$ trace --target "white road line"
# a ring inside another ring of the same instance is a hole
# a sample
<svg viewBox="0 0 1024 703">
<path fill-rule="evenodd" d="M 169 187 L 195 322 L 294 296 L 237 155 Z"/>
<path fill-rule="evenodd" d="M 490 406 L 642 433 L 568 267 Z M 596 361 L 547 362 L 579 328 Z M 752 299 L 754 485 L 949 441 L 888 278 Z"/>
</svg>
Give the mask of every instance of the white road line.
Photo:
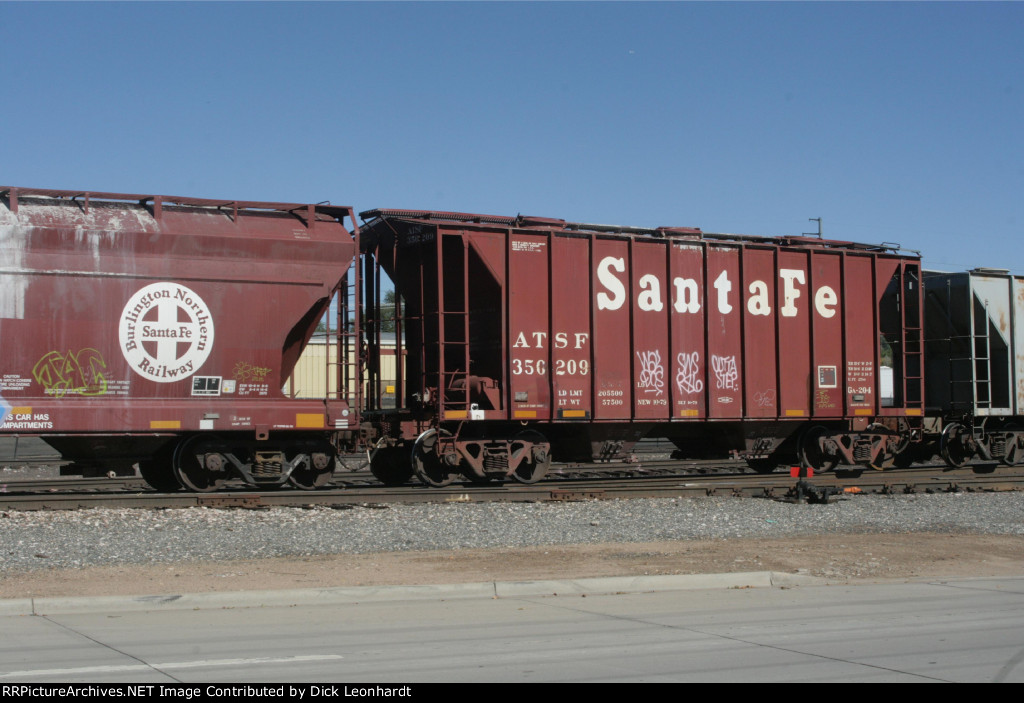
<svg viewBox="0 0 1024 703">
<path fill-rule="evenodd" d="M 175 662 L 87 667 L 59 669 L 29 670 L 0 673 L 0 679 L 30 676 L 65 676 L 81 674 L 131 672 L 158 670 L 181 669 L 261 664 L 291 663 L 313 661 L 338 660 L 344 658 L 340 655 L 306 655 L 300 656 L 277 658 L 248 658 L 212 660 L 202 660 L 187 662 Z"/>
</svg>

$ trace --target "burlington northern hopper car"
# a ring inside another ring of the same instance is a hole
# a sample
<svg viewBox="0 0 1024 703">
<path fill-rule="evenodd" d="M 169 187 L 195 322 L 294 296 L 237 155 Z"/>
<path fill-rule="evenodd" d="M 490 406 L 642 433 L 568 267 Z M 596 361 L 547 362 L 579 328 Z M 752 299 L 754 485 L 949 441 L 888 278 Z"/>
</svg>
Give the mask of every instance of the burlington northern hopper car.
<svg viewBox="0 0 1024 703">
<path fill-rule="evenodd" d="M 2 187 L 0 195 L 0 434 L 39 435 L 71 462 L 68 473 L 127 473 L 135 463 L 155 488 L 213 490 L 229 478 L 242 478 L 254 485 L 292 484 L 309 489 L 330 479 L 336 452 L 327 428 L 347 428 L 351 417 L 347 398 L 338 396 L 302 401 L 283 397 L 281 387 L 325 312 L 356 251 L 352 208 L 280 203 L 220 201 L 158 196 L 42 190 Z"/>
</svg>

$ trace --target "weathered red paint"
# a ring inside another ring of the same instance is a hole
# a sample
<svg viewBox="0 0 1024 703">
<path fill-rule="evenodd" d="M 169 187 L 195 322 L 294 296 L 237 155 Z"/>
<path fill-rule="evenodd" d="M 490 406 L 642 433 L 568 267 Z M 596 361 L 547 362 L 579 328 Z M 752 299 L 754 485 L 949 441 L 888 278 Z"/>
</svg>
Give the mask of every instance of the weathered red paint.
<svg viewBox="0 0 1024 703">
<path fill-rule="evenodd" d="M 876 371 L 879 339 L 877 306 L 893 273 L 904 262 L 918 259 L 843 243 L 804 238 L 776 239 L 701 234 L 698 230 L 632 230 L 568 224 L 559 220 L 405 211 L 371 211 L 395 231 L 399 256 L 405 239 L 421 237 L 425 226 L 440 233 L 462 231 L 473 249 L 478 238 L 505 237 L 504 261 L 495 261 L 495 246 L 488 255 L 505 310 L 506 376 L 494 381 L 503 391 L 503 412 L 486 415 L 486 419 L 524 420 L 685 423 L 705 418 L 719 420 L 829 421 L 879 412 Z M 417 286 L 398 265 L 394 271 L 399 289 Z"/>
<path fill-rule="evenodd" d="M 552 344 L 552 365 L 550 369 L 554 403 L 554 417 L 562 420 L 584 421 L 592 418 L 593 408 L 591 362 L 592 334 L 590 326 L 590 242 L 584 238 L 555 235 L 550 238 L 552 284 L 551 295 L 551 325 L 556 331 Z"/>
<path fill-rule="evenodd" d="M 174 433 L 200 430 L 266 432 L 281 429 L 320 429 L 349 421 L 344 402 L 290 401 L 280 390 L 354 256 L 355 245 L 342 220 L 353 215 L 350 208 L 275 203 L 229 202 L 153 196 L 0 188 L 0 250 L 6 268 L 0 293 L 1 395 L 11 417 L 0 419 L 0 432 L 28 433 Z"/>
</svg>

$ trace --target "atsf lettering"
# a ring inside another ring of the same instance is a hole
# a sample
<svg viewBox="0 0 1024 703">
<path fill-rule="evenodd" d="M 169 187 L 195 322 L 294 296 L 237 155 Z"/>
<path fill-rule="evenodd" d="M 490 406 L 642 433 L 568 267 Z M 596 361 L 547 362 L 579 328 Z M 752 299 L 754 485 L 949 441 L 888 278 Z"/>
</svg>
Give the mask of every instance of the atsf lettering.
<svg viewBox="0 0 1024 703">
<path fill-rule="evenodd" d="M 578 350 L 586 347 L 590 334 L 579 332 L 574 333 L 557 332 L 554 336 L 554 349 L 563 349 L 571 347 Z M 548 332 L 538 331 L 529 333 L 519 332 L 513 344 L 513 348 L 532 348 L 541 349 L 545 348 L 548 338 Z"/>
</svg>

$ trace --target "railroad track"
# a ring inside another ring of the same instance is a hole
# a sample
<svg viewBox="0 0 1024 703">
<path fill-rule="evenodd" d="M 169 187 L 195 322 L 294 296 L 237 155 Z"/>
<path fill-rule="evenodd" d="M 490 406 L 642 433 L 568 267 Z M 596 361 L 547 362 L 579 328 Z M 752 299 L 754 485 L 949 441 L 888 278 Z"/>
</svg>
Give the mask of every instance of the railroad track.
<svg viewBox="0 0 1024 703">
<path fill-rule="evenodd" d="M 353 506 L 420 502 L 569 501 L 635 498 L 728 496 L 820 501 L 845 495 L 1000 491 L 1024 489 L 1024 467 L 1008 467 L 987 463 L 956 469 L 936 464 L 887 471 L 855 470 L 816 475 L 803 483 L 781 470 L 771 474 L 744 474 L 739 462 L 685 462 L 686 473 L 679 473 L 680 462 L 674 462 L 677 472 L 669 474 L 668 462 L 661 461 L 644 476 L 608 475 L 608 466 L 568 467 L 533 486 L 514 483 L 481 485 L 455 484 L 442 488 L 413 485 L 386 487 L 376 482 L 368 472 L 355 471 L 335 474 L 335 484 L 317 492 L 292 489 L 254 491 L 241 486 L 214 493 L 157 493 L 136 477 L 85 479 L 77 478 L 0 481 L 0 510 L 61 510 L 91 508 L 183 508 L 187 507 L 246 508 L 327 506 L 342 509 Z M 629 471 L 646 470 L 644 463 L 628 465 Z"/>
</svg>

